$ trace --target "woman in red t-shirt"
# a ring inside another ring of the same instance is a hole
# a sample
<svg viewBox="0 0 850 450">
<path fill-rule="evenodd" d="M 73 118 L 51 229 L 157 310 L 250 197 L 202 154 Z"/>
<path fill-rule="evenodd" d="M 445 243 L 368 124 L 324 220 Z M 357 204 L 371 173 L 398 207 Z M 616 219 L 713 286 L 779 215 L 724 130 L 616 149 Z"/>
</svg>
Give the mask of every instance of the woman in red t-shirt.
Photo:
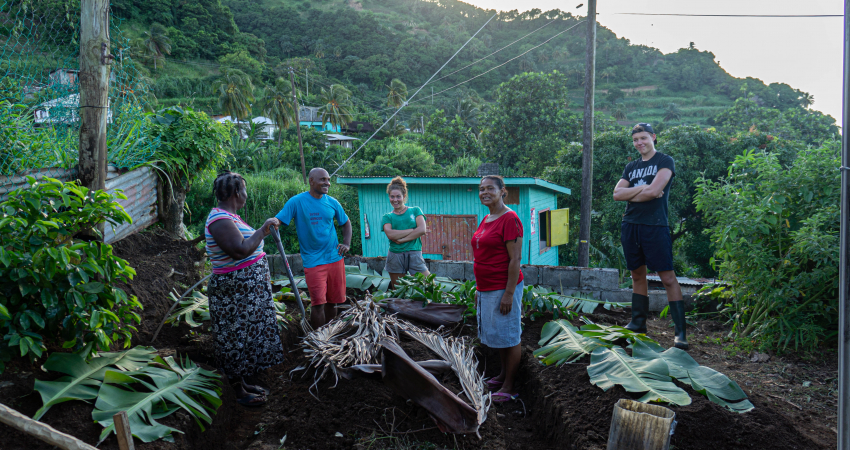
<svg viewBox="0 0 850 450">
<path fill-rule="evenodd" d="M 516 399 L 515 378 L 520 363 L 521 303 L 523 291 L 523 276 L 520 269 L 523 230 L 521 222 L 516 213 L 505 205 L 504 198 L 507 194 L 502 176 L 489 175 L 482 178 L 479 187 L 479 199 L 490 211 L 473 235 L 472 242 L 477 293 L 478 329 L 482 344 L 499 350 L 501 365 L 501 373 L 487 382 L 490 389 L 499 391 L 492 394 L 494 402 L 503 402 Z"/>
</svg>

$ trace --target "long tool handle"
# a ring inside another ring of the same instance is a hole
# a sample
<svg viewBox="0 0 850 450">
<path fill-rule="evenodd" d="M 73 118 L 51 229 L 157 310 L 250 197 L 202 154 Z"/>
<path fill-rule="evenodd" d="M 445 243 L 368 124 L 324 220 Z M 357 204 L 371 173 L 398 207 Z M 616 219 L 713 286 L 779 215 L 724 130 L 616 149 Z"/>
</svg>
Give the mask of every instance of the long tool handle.
<svg viewBox="0 0 850 450">
<path fill-rule="evenodd" d="M 282 243 L 277 227 L 270 227 L 272 236 L 285 265 L 288 278 L 293 292 L 296 298 L 299 309 L 302 316 L 306 321 L 306 312 L 295 280 Z"/>
</svg>

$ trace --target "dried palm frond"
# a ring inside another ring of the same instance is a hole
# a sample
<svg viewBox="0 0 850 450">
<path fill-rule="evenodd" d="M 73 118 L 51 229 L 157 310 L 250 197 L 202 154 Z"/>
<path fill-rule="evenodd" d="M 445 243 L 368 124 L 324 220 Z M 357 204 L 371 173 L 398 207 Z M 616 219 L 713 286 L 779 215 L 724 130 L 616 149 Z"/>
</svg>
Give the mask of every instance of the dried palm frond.
<svg viewBox="0 0 850 450">
<path fill-rule="evenodd" d="M 479 425 L 485 421 L 491 404 L 491 398 L 485 387 L 484 376 L 477 371 L 478 362 L 469 338 L 463 337 L 441 336 L 438 331 L 434 331 L 423 329 L 403 320 L 399 320 L 401 330 L 410 337 L 424 345 L 443 359 L 451 364 L 452 369 L 458 377 L 464 394 L 478 413 L 478 421 Z"/>
</svg>

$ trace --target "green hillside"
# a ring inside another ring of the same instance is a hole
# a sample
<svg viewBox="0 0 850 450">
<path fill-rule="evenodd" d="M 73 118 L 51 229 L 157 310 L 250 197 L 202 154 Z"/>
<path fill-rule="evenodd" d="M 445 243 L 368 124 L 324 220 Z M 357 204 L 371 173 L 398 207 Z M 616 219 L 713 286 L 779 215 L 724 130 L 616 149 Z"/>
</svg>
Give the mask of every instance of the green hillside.
<svg viewBox="0 0 850 450">
<path fill-rule="evenodd" d="M 131 36 L 140 36 L 154 24 L 162 24 L 171 43 L 171 52 L 156 64 L 148 64 L 157 96 L 164 105 L 194 101 L 195 106 L 217 114 L 217 91 L 213 79 L 222 68 L 235 67 L 249 73 L 256 88 L 274 84 L 274 80 L 295 66 L 298 86 L 312 94 L 333 83 L 343 83 L 353 92 L 361 119 L 381 117 L 386 101 L 386 85 L 395 77 L 406 83 L 411 92 L 427 80 L 459 47 L 495 13 L 453 0 L 427 2 L 420 0 L 330 0 L 319 2 L 284 0 L 203 0 L 199 2 L 114 0 L 112 13 L 127 20 L 125 28 Z M 669 55 L 645 46 L 633 45 L 606 28 L 599 27 L 597 57 L 597 107 L 626 123 L 638 120 L 676 124 L 712 125 L 711 118 L 732 104 L 744 83 L 761 105 L 780 109 L 808 105 L 809 95 L 778 82 L 767 86 L 758 79 L 737 79 L 722 70 L 710 52 L 687 47 Z M 458 98 L 470 97 L 491 101 L 496 87 L 517 73 L 558 71 L 565 74 L 572 109 L 581 110 L 583 100 L 584 26 L 576 26 L 583 18 L 567 12 L 533 10 L 519 14 L 515 11 L 499 13 L 416 99 L 401 117 L 408 122 L 414 114 L 455 107 Z M 429 93 L 442 91 L 472 78 L 477 78 L 431 99 Z M 525 36 L 522 40 L 488 58 L 459 70 Z M 562 32 L 548 43 L 527 51 Z"/>
</svg>

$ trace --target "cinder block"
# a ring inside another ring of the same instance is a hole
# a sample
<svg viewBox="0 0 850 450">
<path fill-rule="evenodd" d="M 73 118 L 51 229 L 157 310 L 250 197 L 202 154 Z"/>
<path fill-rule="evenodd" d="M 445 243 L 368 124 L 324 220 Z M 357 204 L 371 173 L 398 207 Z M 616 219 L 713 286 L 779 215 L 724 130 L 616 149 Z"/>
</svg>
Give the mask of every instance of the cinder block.
<svg viewBox="0 0 850 450">
<path fill-rule="evenodd" d="M 432 273 L 436 274 L 439 277 L 445 277 L 457 280 L 464 280 L 464 264 L 452 261 L 432 261 Z"/>
<path fill-rule="evenodd" d="M 564 288 L 580 288 L 580 272 L 577 268 L 571 267 L 543 266 L 539 270 L 539 284 L 551 287 L 556 290 L 560 290 Z"/>
<path fill-rule="evenodd" d="M 614 290 L 604 290 L 600 291 L 600 299 L 608 302 L 625 303 L 631 303 L 633 290 L 629 289 L 616 289 Z"/>
<path fill-rule="evenodd" d="M 580 271 L 580 286 L 584 289 L 596 289 L 611 290 L 619 288 L 619 273 L 617 269 L 599 268 L 585 268 Z"/>
<path fill-rule="evenodd" d="M 668 305 L 668 301 L 666 291 L 662 290 L 649 290 L 649 311 L 656 312 L 660 312 Z"/>
<path fill-rule="evenodd" d="M 539 266 L 531 265 L 522 265 L 521 270 L 523 274 L 524 280 L 524 285 L 527 286 L 537 285 L 540 284 L 539 279 Z"/>
<path fill-rule="evenodd" d="M 601 292 L 599 291 L 588 290 L 574 289 L 566 288 L 561 291 L 561 295 L 573 296 L 576 294 L 589 294 L 592 298 L 598 300 L 602 298 L 600 298 Z"/>
<path fill-rule="evenodd" d="M 475 280 L 474 269 L 473 262 L 470 262 L 466 261 L 468 262 L 464 262 L 458 263 L 463 265 L 464 267 L 464 276 L 463 281 L 470 280 Z"/>
<path fill-rule="evenodd" d="M 302 258 L 300 254 L 295 254 L 287 255 L 287 259 L 289 263 L 290 267 L 294 275 L 304 275 L 304 267 Z M 282 267 L 282 263 L 280 268 L 285 274 L 285 267 Z"/>
</svg>

